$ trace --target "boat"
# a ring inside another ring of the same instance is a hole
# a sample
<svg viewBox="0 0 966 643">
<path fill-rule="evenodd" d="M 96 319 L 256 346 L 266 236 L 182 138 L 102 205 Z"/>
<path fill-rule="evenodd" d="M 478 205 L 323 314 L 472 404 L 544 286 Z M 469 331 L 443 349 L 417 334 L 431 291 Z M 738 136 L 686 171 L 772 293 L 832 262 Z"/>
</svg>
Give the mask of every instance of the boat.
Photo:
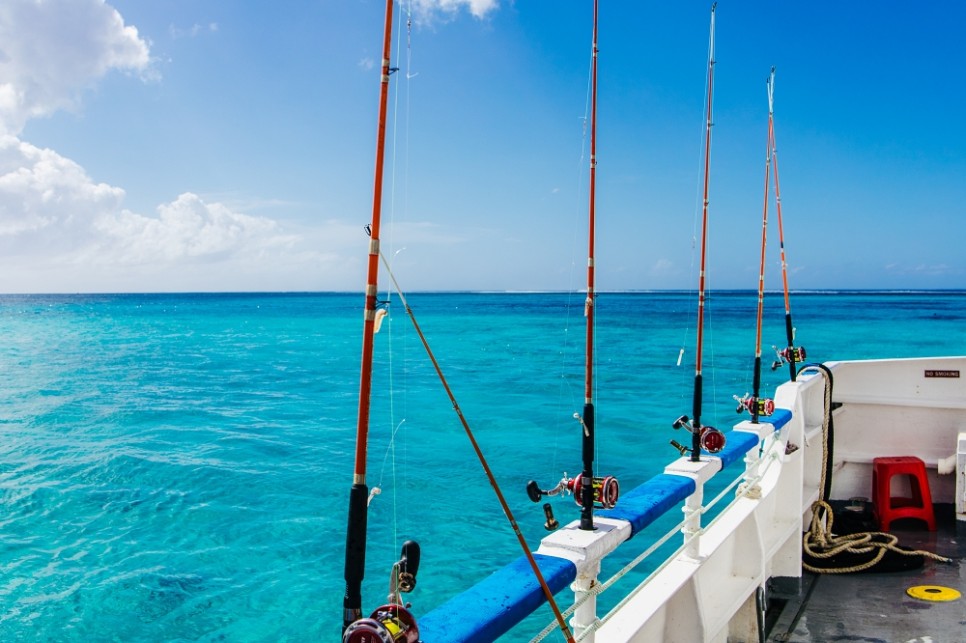
<svg viewBox="0 0 966 643">
<path fill-rule="evenodd" d="M 705 443 L 697 402 L 694 417 L 674 423 L 692 432 L 692 445 L 657 474 L 605 504 L 603 478 L 588 487 L 588 466 L 569 490 L 583 489 L 580 518 L 562 526 L 547 513 L 548 534 L 535 552 L 512 561 L 428 613 L 411 612 L 399 593 L 414 586 L 419 549 L 408 542 L 394 571 L 389 603 L 363 619 L 357 585 L 345 595 L 344 642 L 440 643 L 538 640 L 563 634 L 566 640 L 611 642 L 675 642 L 879 640 L 962 640 L 962 571 L 957 562 L 966 550 L 961 535 L 966 522 L 966 356 L 805 362 L 790 359 L 790 379 L 776 388 L 769 413 L 738 422 L 730 431 Z M 366 489 L 363 469 L 354 476 L 347 543 L 346 585 L 362 579 L 358 561 L 349 563 L 350 552 L 364 547 Z M 671 540 L 679 543 L 642 581 L 612 600 L 610 610 L 598 614 L 598 598 Z M 533 627 L 533 615 L 555 597 L 563 605 L 573 596 L 566 611 L 573 634 L 558 616 L 544 628 Z M 610 578 L 600 578 L 605 559 L 630 548 L 634 559 Z M 663 518 L 683 511 L 684 518 L 663 535 L 649 533 Z M 908 477 L 909 494 L 894 499 L 888 475 Z M 376 317 L 372 278 L 367 293 L 366 333 Z M 583 426 L 594 415 L 588 393 Z M 592 311 L 593 277 L 588 279 L 588 310 Z M 701 366 L 698 361 L 695 398 L 700 397 Z M 709 127 L 713 47 L 709 65 Z M 382 79 L 389 75 L 387 44 Z M 370 267 L 378 263 L 378 247 L 370 255 Z M 910 545 L 900 545 L 889 533 L 897 533 Z M 392 3 L 387 8 L 387 43 Z M 531 499 L 549 494 L 537 488 Z"/>
<path fill-rule="evenodd" d="M 696 465 L 686 456 L 668 464 L 664 471 L 622 495 L 616 508 L 596 513 L 598 530 L 589 535 L 574 521 L 544 538 L 537 553 L 546 578 L 559 591 L 584 583 L 607 590 L 609 579 L 589 579 L 607 554 L 631 543 L 661 516 L 688 506 L 691 516 L 679 526 L 686 534 L 680 547 L 611 611 L 594 620 L 594 627 L 577 640 L 617 641 L 748 641 L 909 640 L 961 640 L 962 602 L 924 602 L 906 593 L 917 586 L 934 590 L 936 599 L 954 596 L 963 589 L 961 566 L 927 556 L 920 568 L 877 574 L 814 574 L 803 569 L 803 536 L 812 533 L 813 507 L 820 501 L 840 509 L 839 515 L 875 515 L 870 504 L 874 460 L 899 456 L 919 458 L 925 465 L 938 531 L 929 531 L 909 518 L 895 530 L 911 545 L 946 559 L 960 559 L 965 551 L 962 535 L 966 522 L 966 396 L 962 393 L 966 356 L 835 362 L 802 366 L 796 381 L 780 385 L 775 393 L 776 412 L 757 423 L 742 421 L 727 433 L 728 444 L 719 454 L 702 456 Z M 538 591 L 518 560 L 420 618 L 423 641 L 495 641 L 525 619 L 540 603 Z M 696 525 L 706 510 L 703 491 L 714 476 L 728 476 L 733 497 L 712 521 Z"/>
</svg>

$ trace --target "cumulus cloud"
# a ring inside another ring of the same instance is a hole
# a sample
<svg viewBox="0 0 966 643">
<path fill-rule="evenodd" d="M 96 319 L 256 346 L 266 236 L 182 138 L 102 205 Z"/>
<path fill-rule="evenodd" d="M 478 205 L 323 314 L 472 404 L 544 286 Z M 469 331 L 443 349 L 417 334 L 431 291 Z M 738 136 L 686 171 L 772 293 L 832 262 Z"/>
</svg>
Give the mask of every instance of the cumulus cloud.
<svg viewBox="0 0 966 643">
<path fill-rule="evenodd" d="M 261 217 L 255 217 L 235 212 L 220 203 L 206 203 L 200 196 L 185 192 L 172 202 L 158 207 L 159 217 L 149 217 L 125 210 L 104 213 L 93 221 L 94 229 L 103 234 L 102 240 L 113 243 L 112 261 L 120 263 L 162 263 L 189 260 L 214 260 L 237 254 L 262 255 L 266 250 L 282 247 L 293 242 L 295 237 L 283 235 L 275 221 Z"/>
<path fill-rule="evenodd" d="M 0 292 L 53 292 L 201 290 L 319 290 L 343 288 L 347 284 L 364 285 L 366 237 L 362 227 L 331 220 L 307 226 L 251 214 L 254 208 L 186 191 L 146 213 L 127 207 L 125 189 L 92 178 L 82 166 L 52 149 L 35 146 L 20 137 L 28 120 L 79 107 L 84 92 L 113 71 L 149 77 L 153 74 L 149 43 L 104 0 L 0 0 Z M 496 7 L 496 0 L 418 0 L 422 10 L 446 18 L 463 9 L 480 18 Z M 445 230 L 419 224 L 398 227 L 398 243 L 427 244 L 453 243 L 453 234 Z M 171 27 L 171 37 L 192 37 L 217 31 L 216 23 L 184 29 Z"/>
<path fill-rule="evenodd" d="M 238 213 L 222 203 L 208 203 L 196 194 L 184 193 L 171 202 L 159 206 L 156 217 L 133 212 L 123 207 L 125 192 L 120 188 L 93 181 L 79 165 L 52 150 L 39 148 L 10 135 L 0 136 L 0 245 L 5 257 L 20 260 L 25 255 L 44 256 L 46 261 L 66 265 L 108 264 L 116 267 L 149 264 L 159 267 L 181 263 L 203 263 L 231 258 L 257 262 L 285 252 L 299 240 L 296 236 L 284 233 L 275 220 Z"/>
<path fill-rule="evenodd" d="M 38 147 L 18 137 L 27 120 L 78 107 L 83 92 L 113 70 L 151 76 L 149 44 L 103 0 L 1 0 L 0 5 L 0 265 L 0 292 L 26 292 L 113 290 L 230 289 L 246 283 L 251 288 L 277 289 L 281 283 L 308 290 L 323 284 L 318 275 L 351 269 L 343 259 L 307 245 L 314 233 L 299 235 L 288 232 L 275 220 L 243 213 L 228 205 L 186 191 L 152 213 L 134 212 L 124 206 L 126 194 L 122 188 L 93 180 L 79 164 L 53 150 Z M 214 23 L 180 32 L 185 37 L 218 30 Z"/>
<path fill-rule="evenodd" d="M 75 108 L 83 90 L 112 70 L 150 74 L 149 45 L 139 37 L 136 27 L 125 25 L 119 13 L 101 0 L 4 0 L 0 5 L 0 133 L 18 134 L 29 119 L 49 115 L 59 110 Z"/>
<path fill-rule="evenodd" d="M 93 182 L 79 165 L 49 149 L 41 149 L 9 135 L 1 135 L 0 140 L 0 238 L 7 253 L 20 253 L 39 246 L 54 250 L 68 248 L 89 235 L 88 226 L 82 222 L 92 220 L 101 213 L 119 208 L 125 194 L 122 189 Z"/>
</svg>

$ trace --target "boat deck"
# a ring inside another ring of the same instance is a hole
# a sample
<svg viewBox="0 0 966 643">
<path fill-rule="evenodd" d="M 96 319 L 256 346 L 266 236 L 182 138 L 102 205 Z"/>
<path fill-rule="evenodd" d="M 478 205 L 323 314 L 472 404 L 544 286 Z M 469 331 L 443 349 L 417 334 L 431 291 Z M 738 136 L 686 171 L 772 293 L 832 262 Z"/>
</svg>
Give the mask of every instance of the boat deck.
<svg viewBox="0 0 966 643">
<path fill-rule="evenodd" d="M 962 643 L 966 638 L 966 524 L 957 526 L 951 507 L 936 506 L 937 532 L 929 532 L 915 520 L 896 521 L 891 533 L 897 536 L 901 546 L 930 552 L 954 559 L 950 565 L 927 559 L 921 569 L 885 573 L 818 574 L 806 573 L 799 593 L 788 598 L 770 617 L 771 627 L 767 638 L 769 642 L 802 643 L 838 641 Z M 945 602 L 920 600 L 906 594 L 909 587 L 932 585 L 958 590 L 963 596 L 956 600 Z"/>
</svg>

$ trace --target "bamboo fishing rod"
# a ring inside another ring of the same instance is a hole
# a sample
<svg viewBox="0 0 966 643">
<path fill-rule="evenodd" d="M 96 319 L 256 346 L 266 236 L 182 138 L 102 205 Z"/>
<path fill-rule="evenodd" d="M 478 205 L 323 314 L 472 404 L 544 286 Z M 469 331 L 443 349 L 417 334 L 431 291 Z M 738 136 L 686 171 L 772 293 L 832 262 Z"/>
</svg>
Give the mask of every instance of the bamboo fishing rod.
<svg viewBox="0 0 966 643">
<path fill-rule="evenodd" d="M 573 636 L 539 567 L 521 531 L 494 475 L 444 374 L 423 332 L 386 259 L 382 256 L 383 263 L 418 337 L 424 348 L 477 456 L 479 461 L 504 513 L 553 612 L 562 633 L 569 643 L 575 643 Z"/>
<path fill-rule="evenodd" d="M 760 396 L 761 380 L 761 349 L 764 301 L 764 286 L 766 259 L 766 248 L 770 175 L 772 160 L 771 155 L 773 127 L 773 112 L 771 108 L 771 79 L 768 78 L 769 110 L 766 143 L 766 155 L 761 240 L 759 280 L 758 278 L 758 291 L 755 356 L 754 361 L 752 398 L 749 407 L 753 423 L 758 423 L 760 411 L 758 401 Z"/>
<path fill-rule="evenodd" d="M 361 585 L 364 577 L 367 533 L 367 503 L 369 491 L 366 483 L 367 449 L 369 424 L 372 369 L 377 300 L 379 258 L 380 252 L 379 244 L 388 95 L 393 8 L 393 0 L 386 0 L 382 66 L 377 132 L 373 195 L 364 315 L 361 369 L 353 482 L 350 490 L 347 527 L 344 576 L 346 583 L 344 601 L 343 630 L 362 617 Z"/>
<path fill-rule="evenodd" d="M 707 86 L 706 128 L 705 132 L 702 223 L 697 321 L 696 356 L 692 414 L 690 418 L 686 415 L 681 416 L 672 424 L 675 429 L 686 428 L 692 436 L 690 449 L 672 439 L 669 443 L 683 455 L 690 453 L 691 462 L 699 462 L 702 449 L 710 453 L 718 453 L 724 448 L 726 439 L 723 433 L 717 429 L 701 424 L 703 384 L 702 373 L 704 313 L 705 303 L 706 269 L 710 174 L 711 134 L 713 123 L 712 111 L 713 107 L 714 45 L 716 2 L 711 7 Z"/>
<path fill-rule="evenodd" d="M 783 232 L 782 205 L 780 191 L 777 151 L 773 121 L 773 100 L 775 69 L 773 66 L 768 85 L 770 150 L 774 170 L 777 217 L 780 246 L 780 258 L 783 284 L 786 336 L 787 343 L 786 348 L 778 353 L 778 359 L 773 365 L 773 369 L 777 368 L 784 361 L 788 362 L 790 381 L 796 381 L 796 362 L 803 362 L 806 355 L 804 347 L 795 347 L 794 342 L 795 331 L 792 321 L 787 271 L 787 265 Z"/>
<path fill-rule="evenodd" d="M 585 308 L 586 328 L 585 375 L 585 401 L 582 418 L 582 451 L 583 469 L 581 477 L 582 499 L 581 508 L 580 529 L 593 531 L 593 516 L 594 497 L 593 486 L 593 472 L 595 441 L 593 390 L 594 330 L 595 286 L 595 207 L 596 161 L 597 93 L 598 38 L 598 0 L 594 0 L 591 87 L 590 169 L 589 180 L 589 214 L 587 290 Z"/>
<path fill-rule="evenodd" d="M 593 512 L 594 507 L 609 509 L 614 507 L 619 497 L 619 483 L 614 476 L 594 477 L 595 427 L 593 396 L 594 381 L 593 377 L 595 329 L 595 209 L 598 40 L 598 0 L 594 0 L 591 84 L 590 169 L 589 188 L 587 296 L 585 302 L 586 334 L 585 367 L 585 400 L 582 414 L 574 412 L 574 417 L 581 424 L 582 446 L 582 470 L 579 476 L 569 479 L 566 474 L 554 488 L 543 490 L 533 479 L 527 483 L 527 494 L 533 502 L 539 502 L 542 497 L 572 492 L 581 511 L 579 529 L 587 531 L 594 531 Z M 545 527 L 552 531 L 558 523 L 553 517 L 550 503 L 543 505 L 547 520 Z"/>
<path fill-rule="evenodd" d="M 701 445 L 701 423 L 703 383 L 702 377 L 703 335 L 705 300 L 707 243 L 709 196 L 711 139 L 713 120 L 712 116 L 713 100 L 715 18 L 716 3 L 713 3 L 711 10 L 707 87 L 707 97 L 704 168 L 701 248 L 700 255 L 696 347 L 696 362 L 693 401 L 691 461 L 696 462 L 700 461 Z"/>
</svg>

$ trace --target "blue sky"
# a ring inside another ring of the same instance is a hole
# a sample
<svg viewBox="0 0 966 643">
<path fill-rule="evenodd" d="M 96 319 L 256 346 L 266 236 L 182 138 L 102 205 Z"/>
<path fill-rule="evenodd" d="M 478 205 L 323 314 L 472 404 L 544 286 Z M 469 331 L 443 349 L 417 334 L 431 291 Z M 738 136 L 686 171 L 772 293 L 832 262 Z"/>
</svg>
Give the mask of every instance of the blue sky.
<svg viewBox="0 0 966 643">
<path fill-rule="evenodd" d="M 0 292 L 48 292 L 278 290 L 362 290 L 368 241 L 362 229 L 370 219 L 383 4 L 380 0 L 327 0 L 269 3 L 180 0 L 5 0 L 0 9 Z M 757 282 L 767 119 L 766 76 L 776 66 L 775 116 L 791 288 L 966 288 L 966 125 L 962 116 L 966 73 L 959 61 L 966 7 L 959 3 L 723 2 L 718 3 L 708 279 L 710 288 L 754 288 Z M 387 168 L 382 238 L 403 289 L 527 290 L 584 288 L 586 257 L 587 162 L 583 120 L 587 110 L 592 4 L 589 0 L 419 0 L 397 3 Z M 597 282 L 599 290 L 693 288 L 697 282 L 694 240 L 700 197 L 709 2 L 631 3 L 602 0 L 600 11 Z M 772 197 L 767 286 L 780 289 L 777 226 Z"/>
</svg>

